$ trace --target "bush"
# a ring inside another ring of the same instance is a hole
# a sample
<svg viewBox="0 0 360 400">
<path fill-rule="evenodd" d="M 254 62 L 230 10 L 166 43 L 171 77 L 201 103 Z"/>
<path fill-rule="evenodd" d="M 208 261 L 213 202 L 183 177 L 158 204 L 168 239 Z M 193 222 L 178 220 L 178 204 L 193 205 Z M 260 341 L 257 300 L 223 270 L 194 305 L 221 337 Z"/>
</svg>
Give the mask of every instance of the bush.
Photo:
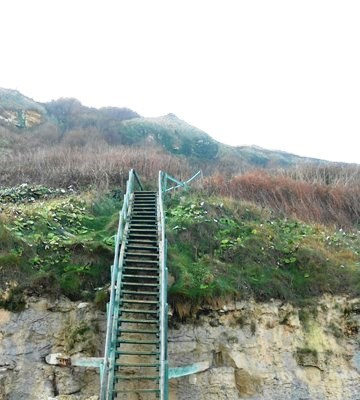
<svg viewBox="0 0 360 400">
<path fill-rule="evenodd" d="M 137 171 L 144 182 L 156 182 L 159 170 L 164 170 L 180 179 L 189 177 L 193 171 L 189 167 L 187 162 L 178 157 L 165 154 L 161 151 L 154 148 L 140 148 L 119 146 L 115 147 L 99 144 L 95 146 L 85 146 L 84 148 L 68 147 L 62 145 L 9 155 L 0 160 L 0 168 L 2 172 L 0 176 L 0 187 L 13 186 L 19 185 L 24 183 L 45 185 L 49 187 L 64 188 L 71 186 L 78 188 L 87 188 L 91 186 L 99 188 L 119 187 L 123 188 L 128 177 L 129 170 L 133 168 Z"/>
<path fill-rule="evenodd" d="M 314 222 L 341 227 L 358 227 L 360 223 L 360 185 L 349 186 L 344 184 L 335 186 L 296 180 L 286 176 L 272 175 L 263 171 L 252 171 L 236 177 L 225 178 L 223 175 L 211 176 L 204 181 L 204 189 L 207 194 L 224 196 L 240 200 L 250 201 L 273 210 L 279 215 L 298 218 L 307 222 Z"/>
</svg>

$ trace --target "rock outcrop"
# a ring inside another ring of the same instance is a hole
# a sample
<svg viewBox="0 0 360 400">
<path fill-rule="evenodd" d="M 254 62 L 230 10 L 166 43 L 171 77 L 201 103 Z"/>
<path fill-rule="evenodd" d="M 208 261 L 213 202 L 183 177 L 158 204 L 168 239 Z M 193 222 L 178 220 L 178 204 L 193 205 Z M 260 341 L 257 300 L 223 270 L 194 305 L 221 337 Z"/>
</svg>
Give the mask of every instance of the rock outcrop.
<svg viewBox="0 0 360 400">
<path fill-rule="evenodd" d="M 5 126 L 20 128 L 31 128 L 40 124 L 46 120 L 46 110 L 42 105 L 27 97 L 22 95 L 21 93 L 15 90 L 0 88 L 0 124 L 5 124 Z"/>
<path fill-rule="evenodd" d="M 261 305 L 251 301 L 228 304 L 219 310 L 203 309 L 194 318 L 182 323 L 172 318 L 169 333 L 169 359 L 172 366 L 181 366 L 202 361 L 208 362 L 211 366 L 206 371 L 186 377 L 172 380 L 170 384 L 170 400 L 200 399 L 213 400 L 224 399 L 281 400 L 290 398 L 296 400 L 358 400 L 360 396 L 360 300 L 351 300 L 344 298 L 324 297 L 313 306 L 300 309 L 276 301 Z M 0 400 L 46 400 L 55 399 L 82 400 L 97 399 L 99 380 L 98 371 L 76 367 L 59 367 L 46 364 L 44 357 L 50 353 L 62 352 L 71 355 L 85 355 L 98 356 L 102 353 L 105 330 L 105 315 L 86 303 L 73 303 L 64 299 L 54 302 L 33 299 L 26 310 L 17 315 L 0 309 Z"/>
<path fill-rule="evenodd" d="M 299 310 L 290 305 L 277 302 L 265 304 L 257 304 L 253 302 L 238 302 L 228 306 L 219 311 L 209 311 L 209 314 L 201 315 L 195 324 L 176 324 L 176 329 L 171 330 L 169 347 L 171 364 L 191 363 L 199 360 L 210 360 L 213 367 L 202 373 L 170 382 L 172 399 L 239 399 L 268 400 L 273 399 L 350 400 L 360 399 L 360 355 L 359 336 L 360 316 L 358 309 L 360 304 L 358 300 L 349 301 L 343 298 L 324 298 L 315 306 Z"/>
</svg>

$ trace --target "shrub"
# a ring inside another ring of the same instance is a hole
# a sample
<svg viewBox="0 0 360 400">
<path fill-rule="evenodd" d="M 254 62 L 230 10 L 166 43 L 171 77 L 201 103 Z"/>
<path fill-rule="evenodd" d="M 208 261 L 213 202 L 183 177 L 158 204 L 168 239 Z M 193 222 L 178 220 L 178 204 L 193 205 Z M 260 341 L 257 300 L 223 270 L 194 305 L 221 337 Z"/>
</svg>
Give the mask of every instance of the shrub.
<svg viewBox="0 0 360 400">
<path fill-rule="evenodd" d="M 189 177 L 193 171 L 189 167 L 186 161 L 178 157 L 166 154 L 154 148 L 142 148 L 118 146 L 114 147 L 99 144 L 95 146 L 87 146 L 83 148 L 59 146 L 12 154 L 0 160 L 0 168 L 2 172 L 0 176 L 0 186 L 14 186 L 25 183 L 46 185 L 50 187 L 65 188 L 72 186 L 78 188 L 83 188 L 91 186 L 99 188 L 100 187 L 107 189 L 115 186 L 123 188 L 128 177 L 128 172 L 132 168 L 138 172 L 144 182 L 156 182 L 159 170 L 164 170 L 180 179 Z"/>
<path fill-rule="evenodd" d="M 253 202 L 264 207 L 268 207 L 280 215 L 295 217 L 308 222 L 314 222 L 342 227 L 357 227 L 360 223 L 360 185 L 349 186 L 341 185 L 333 186 L 297 180 L 284 176 L 272 175 L 263 171 L 252 171 L 236 177 L 225 178 L 222 174 L 206 178 L 203 185 L 205 192 L 211 195 L 219 195 Z"/>
</svg>

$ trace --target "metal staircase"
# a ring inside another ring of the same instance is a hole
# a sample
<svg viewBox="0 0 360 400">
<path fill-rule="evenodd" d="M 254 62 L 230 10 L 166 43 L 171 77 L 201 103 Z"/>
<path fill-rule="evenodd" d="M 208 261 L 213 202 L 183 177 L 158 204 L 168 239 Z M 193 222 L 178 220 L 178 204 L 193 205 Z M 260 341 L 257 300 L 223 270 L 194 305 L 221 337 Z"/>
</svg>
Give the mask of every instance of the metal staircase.
<svg viewBox="0 0 360 400">
<path fill-rule="evenodd" d="M 107 329 L 104 359 L 100 369 L 101 373 L 101 400 L 123 399 L 128 400 L 150 400 L 155 399 L 168 400 L 167 321 L 168 310 L 167 299 L 167 277 L 166 254 L 165 221 L 163 198 L 165 193 L 176 188 L 184 187 L 201 173 L 201 171 L 185 182 L 181 182 L 163 172 L 159 171 L 158 191 L 145 191 L 136 172 L 132 169 L 129 174 L 123 205 L 120 215 L 118 232 L 116 238 L 114 263 L 111 273 L 111 289 L 107 312 Z M 172 186 L 167 188 L 167 181 L 172 181 Z M 139 190 L 135 191 L 135 184 Z"/>
<path fill-rule="evenodd" d="M 114 398 L 130 398 L 135 392 L 138 398 L 154 399 L 160 397 L 160 303 L 159 237 L 158 218 L 158 204 L 156 192 L 140 192 L 133 193 L 131 202 L 129 222 L 125 228 L 123 270 L 119 303 L 119 312 L 115 358 L 115 375 L 113 392 Z"/>
</svg>

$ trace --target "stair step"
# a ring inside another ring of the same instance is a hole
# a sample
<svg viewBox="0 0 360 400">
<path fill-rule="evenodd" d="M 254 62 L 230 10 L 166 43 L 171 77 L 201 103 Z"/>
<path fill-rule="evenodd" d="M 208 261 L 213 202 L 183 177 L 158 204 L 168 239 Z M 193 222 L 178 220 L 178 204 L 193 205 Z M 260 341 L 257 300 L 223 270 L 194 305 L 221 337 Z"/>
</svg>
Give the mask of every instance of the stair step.
<svg viewBox="0 0 360 400">
<path fill-rule="evenodd" d="M 160 389 L 136 389 L 128 390 L 130 389 L 126 389 L 122 390 L 114 390 L 113 393 L 116 397 L 119 392 L 119 394 L 130 393 L 155 393 L 160 394 Z"/>
<path fill-rule="evenodd" d="M 158 296 L 159 294 L 159 292 L 153 291 L 155 292 L 139 291 L 124 290 L 123 289 L 122 294 L 136 295 L 149 296 Z"/>
<path fill-rule="evenodd" d="M 129 263 L 134 263 L 149 264 L 158 265 L 159 263 L 159 261 L 157 260 L 150 260 L 134 259 L 130 259 L 126 258 L 125 257 L 124 262 Z"/>
<path fill-rule="evenodd" d="M 137 355 L 152 356 L 156 356 L 160 354 L 160 352 L 158 351 L 144 352 L 146 351 L 122 351 L 116 350 L 116 352 L 115 353 L 119 355 Z"/>
<path fill-rule="evenodd" d="M 134 207 L 133 210 L 133 214 L 136 215 L 151 215 L 155 216 L 157 215 L 157 211 L 156 207 Z"/>
<path fill-rule="evenodd" d="M 159 249 L 159 247 L 155 246 L 148 246 L 140 245 L 128 244 L 127 247 L 127 249 L 137 250 L 135 249 L 142 250 L 150 250 L 154 251 L 154 253 L 158 251 Z"/>
<path fill-rule="evenodd" d="M 144 218 L 142 217 L 153 217 L 157 218 L 157 212 L 155 211 L 133 211 L 132 216 Z"/>
<path fill-rule="evenodd" d="M 141 229 L 135 228 L 130 227 L 130 233 L 136 233 L 149 232 L 153 233 L 158 232 L 158 229 L 156 228 Z"/>
<path fill-rule="evenodd" d="M 128 238 L 126 243 L 131 245 L 138 244 L 157 245 L 157 237 L 156 235 L 156 239 L 130 239 Z"/>
<path fill-rule="evenodd" d="M 116 381 L 123 380 L 152 380 L 157 381 L 160 379 L 159 376 L 150 376 L 142 375 L 144 376 L 138 375 L 128 375 L 130 376 L 122 375 L 118 375 L 114 377 Z"/>
<path fill-rule="evenodd" d="M 148 210 L 143 210 L 141 209 L 137 210 L 133 210 L 132 215 L 132 216 L 139 217 L 157 217 L 157 211 L 154 207 L 154 209 Z"/>
<path fill-rule="evenodd" d="M 131 364 L 119 363 L 114 364 L 118 367 L 125 367 L 134 368 L 138 367 L 143 368 L 156 368 L 160 366 L 160 363 L 133 363 Z"/>
<path fill-rule="evenodd" d="M 136 344 L 151 345 L 155 345 L 159 344 L 159 340 L 153 340 L 149 341 L 143 340 L 144 341 L 139 340 L 123 339 L 119 339 L 118 341 L 117 339 L 117 344 Z"/>
<path fill-rule="evenodd" d="M 146 216 L 142 216 L 146 219 L 143 220 L 152 220 L 157 221 L 157 216 L 153 215 L 144 215 Z M 139 219 L 142 217 L 140 216 L 132 214 L 131 214 L 130 217 L 131 220 L 135 218 L 135 219 Z"/>
<path fill-rule="evenodd" d="M 153 217 L 146 219 L 146 217 L 140 216 L 140 217 L 133 219 L 135 218 L 131 218 L 130 220 L 130 224 L 152 224 L 157 225 L 157 218 L 155 217 Z"/>
<path fill-rule="evenodd" d="M 129 323 L 152 324 L 157 324 L 160 322 L 157 320 L 151 320 L 133 319 L 123 318 L 119 318 L 119 324 L 117 325 L 121 325 L 121 323 Z"/>
<path fill-rule="evenodd" d="M 138 207 L 134 206 L 132 212 L 131 216 L 157 216 L 157 207 Z"/>
<path fill-rule="evenodd" d="M 157 240 L 158 236 L 157 234 L 151 234 L 137 233 L 129 231 L 128 238 L 133 239 L 150 239 Z"/>
<path fill-rule="evenodd" d="M 130 228 L 131 230 L 141 228 L 147 229 L 147 228 L 151 229 L 153 228 L 157 230 L 157 225 L 156 223 L 150 224 L 142 224 L 136 223 L 135 225 L 132 221 L 130 224 Z"/>
<path fill-rule="evenodd" d="M 120 331 L 120 335 L 124 333 L 129 333 L 144 334 L 149 335 L 147 334 L 158 335 L 159 333 L 158 331 L 148 330 L 130 329 L 121 329 Z"/>
<path fill-rule="evenodd" d="M 154 268 L 138 267 L 128 266 L 124 266 L 124 269 L 129 269 L 127 270 L 132 269 L 130 270 L 148 271 L 159 272 L 159 268 Z"/>
<path fill-rule="evenodd" d="M 130 214 L 130 222 L 133 223 L 143 223 L 152 224 L 156 224 L 158 223 L 158 219 L 156 215 L 146 215 L 142 216 Z"/>
<path fill-rule="evenodd" d="M 158 235 L 147 235 L 141 234 L 129 233 L 127 237 L 127 241 L 131 241 L 133 243 L 150 243 L 157 244 L 158 242 Z"/>
<path fill-rule="evenodd" d="M 149 195 L 145 196 L 136 196 L 134 197 L 134 201 L 135 203 L 141 201 L 139 202 L 146 201 L 151 201 L 156 202 L 157 200 L 157 196 Z"/>
<path fill-rule="evenodd" d="M 125 286 L 125 285 L 128 286 L 138 286 L 143 287 L 141 286 L 154 287 L 159 287 L 159 284 L 150 283 L 128 282 L 123 282 L 122 285 Z"/>
<path fill-rule="evenodd" d="M 123 278 L 133 278 L 150 279 L 157 279 L 158 281 L 159 277 L 158 275 L 137 275 L 127 274 L 123 274 Z"/>
<path fill-rule="evenodd" d="M 157 314 L 160 312 L 156 310 L 150 310 L 138 309 L 140 310 L 134 309 L 120 309 L 120 313 L 135 313 L 142 314 Z"/>
<path fill-rule="evenodd" d="M 132 252 L 126 251 L 125 255 L 127 256 L 125 257 L 132 256 L 136 256 L 153 257 L 158 257 L 158 253 L 148 253 Z"/>
<path fill-rule="evenodd" d="M 127 299 L 121 299 L 121 302 L 124 303 L 140 304 L 155 305 L 159 304 L 159 302 L 157 301 L 145 300 Z"/>
<path fill-rule="evenodd" d="M 137 208 L 135 207 L 132 212 L 132 215 L 143 217 L 144 216 L 150 216 L 158 218 L 157 217 L 157 209 L 155 208 L 146 208 L 140 207 L 142 208 Z"/>
</svg>

